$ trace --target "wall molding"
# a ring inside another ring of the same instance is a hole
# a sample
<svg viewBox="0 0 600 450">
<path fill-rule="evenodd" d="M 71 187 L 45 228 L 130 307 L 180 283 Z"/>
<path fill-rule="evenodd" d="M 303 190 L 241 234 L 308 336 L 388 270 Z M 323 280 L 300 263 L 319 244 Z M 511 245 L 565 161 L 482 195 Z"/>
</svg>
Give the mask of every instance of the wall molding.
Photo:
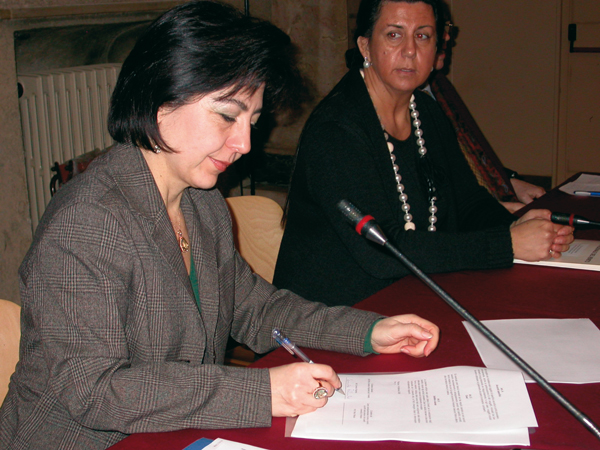
<svg viewBox="0 0 600 450">
<path fill-rule="evenodd" d="M 0 9 L 0 20 L 5 21 L 65 17 L 87 15 L 131 13 L 144 12 L 165 11 L 185 2 L 184 1 L 170 0 L 172 1 L 113 3 L 82 5 L 45 7 L 36 7 L 20 8 Z"/>
</svg>

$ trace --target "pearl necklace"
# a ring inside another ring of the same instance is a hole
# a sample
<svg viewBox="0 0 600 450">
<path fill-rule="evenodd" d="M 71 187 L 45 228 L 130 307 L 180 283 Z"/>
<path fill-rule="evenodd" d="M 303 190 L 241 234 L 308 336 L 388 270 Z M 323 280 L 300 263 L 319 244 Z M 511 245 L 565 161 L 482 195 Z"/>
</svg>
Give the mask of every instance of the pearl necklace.
<svg viewBox="0 0 600 450">
<path fill-rule="evenodd" d="M 401 209 L 404 212 L 405 230 L 415 230 L 416 227 L 413 221 L 413 217 L 410 213 L 410 206 L 407 195 L 404 191 L 405 186 L 401 183 L 402 179 L 399 173 L 399 167 L 396 163 L 396 157 L 394 154 L 394 147 L 393 143 L 389 141 L 389 136 L 382 123 L 384 135 L 390 155 L 397 185 L 397 191 L 399 194 L 399 198 L 402 203 Z M 418 151 L 421 158 L 425 157 L 427 150 L 424 145 L 423 132 L 420 127 L 422 122 L 418 119 L 419 113 L 416 109 L 416 104 L 414 95 L 412 95 L 410 101 L 409 107 L 411 111 L 410 114 L 413 119 L 412 123 L 416 129 L 414 133 L 417 138 L 416 141 L 419 147 Z M 438 198 L 432 195 L 429 200 L 430 201 L 429 214 L 430 212 L 428 231 L 432 232 L 436 231 L 435 223 L 437 222 L 435 202 Z"/>
</svg>

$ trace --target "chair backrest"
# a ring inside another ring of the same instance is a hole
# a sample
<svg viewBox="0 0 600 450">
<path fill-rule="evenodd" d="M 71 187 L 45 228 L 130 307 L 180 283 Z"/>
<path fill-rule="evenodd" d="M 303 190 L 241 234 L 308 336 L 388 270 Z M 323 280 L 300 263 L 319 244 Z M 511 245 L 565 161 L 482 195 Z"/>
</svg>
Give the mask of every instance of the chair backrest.
<svg viewBox="0 0 600 450">
<path fill-rule="evenodd" d="M 0 404 L 2 404 L 7 393 L 10 377 L 13 373 L 19 358 L 20 324 L 20 317 L 21 307 L 9 301 L 0 299 Z"/>
<path fill-rule="evenodd" d="M 232 216 L 234 236 L 238 251 L 251 267 L 253 271 L 269 282 L 272 282 L 278 253 L 283 233 L 281 222 L 283 211 L 279 204 L 273 200 L 262 196 L 251 195 L 249 196 L 230 197 L 226 199 Z"/>
</svg>

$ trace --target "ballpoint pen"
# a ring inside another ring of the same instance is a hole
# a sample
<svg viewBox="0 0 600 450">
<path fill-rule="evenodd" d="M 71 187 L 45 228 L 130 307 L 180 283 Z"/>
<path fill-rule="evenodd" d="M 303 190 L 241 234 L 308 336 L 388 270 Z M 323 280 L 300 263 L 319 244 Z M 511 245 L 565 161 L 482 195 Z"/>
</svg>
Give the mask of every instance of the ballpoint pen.
<svg viewBox="0 0 600 450">
<path fill-rule="evenodd" d="M 579 190 L 575 190 L 574 193 L 574 195 L 583 196 L 589 196 L 596 197 L 600 197 L 600 192 L 596 191 L 589 191 Z"/>
<path fill-rule="evenodd" d="M 297 356 L 305 362 L 313 364 L 315 363 L 300 349 L 291 341 L 278 329 L 274 328 L 272 332 L 272 335 L 276 342 L 289 352 L 291 354 Z M 328 392 L 326 388 L 321 386 L 316 388 L 313 395 L 317 400 L 326 396 Z M 345 396 L 345 394 L 341 387 L 334 390 Z"/>
</svg>

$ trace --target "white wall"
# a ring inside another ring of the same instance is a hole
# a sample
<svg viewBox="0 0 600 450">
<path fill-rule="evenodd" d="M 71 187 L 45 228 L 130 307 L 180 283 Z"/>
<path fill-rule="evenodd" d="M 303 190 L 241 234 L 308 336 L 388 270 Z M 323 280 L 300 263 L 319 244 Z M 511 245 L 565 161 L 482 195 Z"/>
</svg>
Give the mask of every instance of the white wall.
<svg viewBox="0 0 600 450">
<path fill-rule="evenodd" d="M 561 0 L 452 0 L 451 5 L 454 22 L 460 29 L 453 55 L 450 78 L 504 165 L 523 174 L 546 176 L 553 175 L 553 157 L 557 136 L 561 7 Z"/>
</svg>

